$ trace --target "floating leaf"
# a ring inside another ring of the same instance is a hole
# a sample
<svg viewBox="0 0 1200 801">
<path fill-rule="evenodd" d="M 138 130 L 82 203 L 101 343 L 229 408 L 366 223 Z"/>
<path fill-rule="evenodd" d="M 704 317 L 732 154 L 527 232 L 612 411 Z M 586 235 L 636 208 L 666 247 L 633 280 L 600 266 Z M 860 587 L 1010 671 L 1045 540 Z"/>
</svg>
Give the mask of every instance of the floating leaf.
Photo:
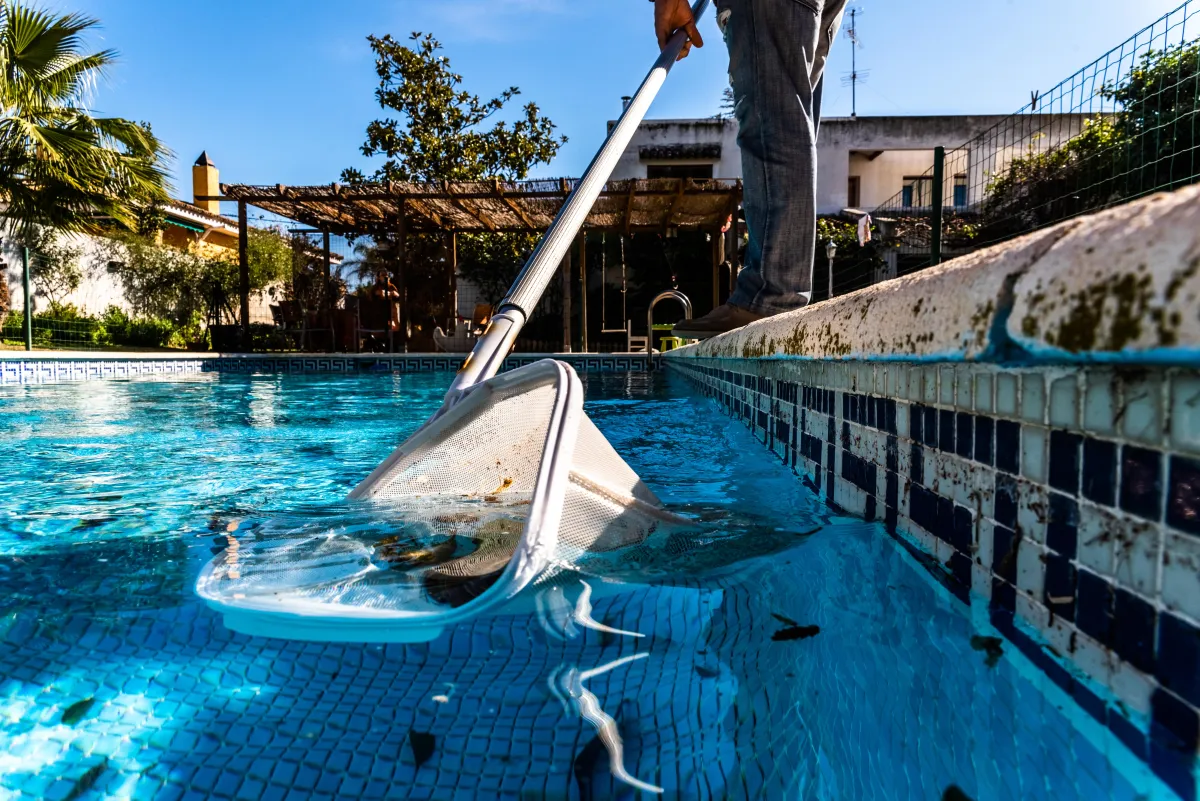
<svg viewBox="0 0 1200 801">
<path fill-rule="evenodd" d="M 62 714 L 61 722 L 66 725 L 73 726 L 85 717 L 95 703 L 95 697 L 90 697 L 71 704 Z"/>
<path fill-rule="evenodd" d="M 432 755 L 435 749 L 436 740 L 434 734 L 414 730 L 410 730 L 408 734 L 408 741 L 413 753 L 414 761 L 417 768 L 421 767 Z"/>
<path fill-rule="evenodd" d="M 820 627 L 816 625 L 811 625 L 807 626 L 793 626 L 779 630 L 771 636 L 773 641 L 781 641 L 802 640 L 814 636 L 820 632 Z"/>
</svg>

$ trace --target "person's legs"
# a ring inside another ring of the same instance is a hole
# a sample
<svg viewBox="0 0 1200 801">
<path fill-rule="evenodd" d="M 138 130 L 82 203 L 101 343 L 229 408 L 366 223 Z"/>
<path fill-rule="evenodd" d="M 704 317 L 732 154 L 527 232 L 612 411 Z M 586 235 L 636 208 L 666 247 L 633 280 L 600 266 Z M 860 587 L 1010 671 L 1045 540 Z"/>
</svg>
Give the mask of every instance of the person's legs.
<svg viewBox="0 0 1200 801">
<path fill-rule="evenodd" d="M 814 118 L 812 73 L 815 65 L 820 17 L 818 3 L 804 0 L 729 0 L 726 30 L 743 168 L 744 206 L 749 236 L 744 265 L 729 303 L 763 316 L 805 305 L 810 296 L 815 234 L 816 123 Z"/>
<path fill-rule="evenodd" d="M 709 335 L 770 315 L 806 305 L 810 297 L 815 246 L 816 146 L 821 82 L 825 61 L 836 34 L 845 0 L 717 0 L 717 10 L 730 54 L 730 78 L 734 95 L 743 168 L 743 202 L 749 237 L 736 287 L 727 305 L 694 322 L 696 328 L 680 334 Z"/>
</svg>

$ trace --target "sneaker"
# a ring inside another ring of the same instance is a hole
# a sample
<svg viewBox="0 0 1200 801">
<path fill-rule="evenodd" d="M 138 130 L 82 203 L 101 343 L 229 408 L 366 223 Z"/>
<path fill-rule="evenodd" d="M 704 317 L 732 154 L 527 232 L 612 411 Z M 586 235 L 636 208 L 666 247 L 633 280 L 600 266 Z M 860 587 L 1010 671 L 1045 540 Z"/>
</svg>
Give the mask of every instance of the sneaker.
<svg viewBox="0 0 1200 801">
<path fill-rule="evenodd" d="M 723 304 L 699 318 L 680 322 L 673 329 L 673 335 L 687 339 L 704 339 L 736 329 L 763 318 L 763 315 L 729 304 Z"/>
</svg>

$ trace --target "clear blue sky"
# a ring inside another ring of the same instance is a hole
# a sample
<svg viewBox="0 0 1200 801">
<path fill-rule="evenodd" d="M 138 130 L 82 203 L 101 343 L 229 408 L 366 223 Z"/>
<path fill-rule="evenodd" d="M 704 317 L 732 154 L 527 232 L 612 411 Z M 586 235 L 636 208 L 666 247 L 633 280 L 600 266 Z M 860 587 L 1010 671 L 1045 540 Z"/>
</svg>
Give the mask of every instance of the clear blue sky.
<svg viewBox="0 0 1200 801">
<path fill-rule="evenodd" d="M 606 122 L 619 112 L 619 97 L 634 90 L 656 52 L 648 0 L 288 0 L 207 0 L 198 3 L 151 0 L 47 0 L 49 9 L 81 11 L 100 18 L 103 27 L 90 44 L 120 50 L 120 62 L 96 88 L 92 105 L 97 112 L 148 121 L 176 155 L 173 171 L 177 195 L 190 195 L 190 164 L 206 149 L 227 182 L 299 185 L 332 182 L 344 166 L 371 166 L 358 151 L 366 124 L 380 114 L 373 97 L 376 80 L 366 35 L 390 33 L 402 37 L 415 30 L 435 33 L 469 90 L 488 97 L 513 84 L 547 113 L 571 140 L 552 164 L 538 167 L 537 176 L 578 176 L 603 138 Z M 859 67 L 871 75 L 859 94 L 859 114 L 1009 113 L 1028 103 L 1030 89 L 1045 90 L 1179 4 L 1172 0 L 861 0 Z M 707 116 L 716 112 L 725 81 L 726 55 L 711 13 L 701 26 L 708 44 L 677 67 L 651 111 L 651 117 Z M 849 42 L 840 37 L 832 55 L 825 113 L 831 116 L 850 114 L 850 93 L 837 79 L 850 68 Z"/>
</svg>

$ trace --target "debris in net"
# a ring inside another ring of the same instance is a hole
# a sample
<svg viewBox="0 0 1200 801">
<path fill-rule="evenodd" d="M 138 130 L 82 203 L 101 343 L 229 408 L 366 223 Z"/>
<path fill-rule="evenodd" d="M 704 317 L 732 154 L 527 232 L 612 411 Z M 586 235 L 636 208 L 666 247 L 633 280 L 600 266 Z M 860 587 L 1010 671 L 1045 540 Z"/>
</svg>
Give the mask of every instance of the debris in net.
<svg viewBox="0 0 1200 801">
<path fill-rule="evenodd" d="M 431 757 L 435 749 L 436 738 L 433 734 L 425 732 L 420 732 L 410 729 L 408 736 L 408 742 L 413 754 L 415 766 L 419 768 Z"/>
<path fill-rule="evenodd" d="M 61 722 L 66 725 L 73 726 L 85 717 L 95 703 L 95 697 L 90 697 L 71 704 L 62 714 Z"/>
<path fill-rule="evenodd" d="M 986 654 L 985 663 L 989 668 L 994 668 L 1003 654 L 1002 640 L 997 637 L 975 635 L 971 637 L 970 643 L 972 648 L 977 651 L 981 651 Z"/>
</svg>

